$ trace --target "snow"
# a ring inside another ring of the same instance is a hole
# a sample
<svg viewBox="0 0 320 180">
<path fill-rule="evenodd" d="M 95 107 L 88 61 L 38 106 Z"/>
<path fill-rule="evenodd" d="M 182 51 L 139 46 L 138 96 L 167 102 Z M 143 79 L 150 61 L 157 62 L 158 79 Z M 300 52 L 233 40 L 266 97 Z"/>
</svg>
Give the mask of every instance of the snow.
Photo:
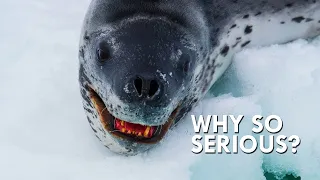
<svg viewBox="0 0 320 180">
<path fill-rule="evenodd" d="M 255 114 L 279 114 L 285 123 L 281 133 L 287 135 L 297 134 L 302 141 L 297 154 L 292 154 L 290 148 L 285 155 L 273 154 L 265 155 L 258 152 L 253 154 L 211 155 L 196 155 L 191 153 L 192 145 L 191 138 L 194 134 L 190 116 L 187 116 L 185 122 L 180 124 L 178 128 L 174 129 L 160 146 L 147 153 L 133 157 L 126 157 L 115 155 L 102 146 L 95 137 L 85 117 L 81 102 L 77 79 L 78 63 L 77 59 L 79 34 L 82 22 L 89 0 L 54 0 L 4 1 L 0 1 L 1 22 L 0 63 L 0 107 L 1 111 L 0 130 L 0 179 L 13 180 L 38 180 L 101 179 L 177 180 L 215 179 L 224 180 L 234 179 L 241 180 L 264 180 L 264 170 L 272 173 L 280 177 L 287 173 L 298 175 L 303 179 L 312 180 L 320 179 L 320 142 L 318 130 L 319 121 L 317 111 L 320 106 L 320 36 L 313 41 L 299 40 L 286 45 L 274 45 L 269 47 L 244 50 L 236 55 L 234 63 L 212 91 L 216 97 L 204 100 L 193 110 L 192 114 L 242 114 L 249 117 Z M 240 126 L 240 135 L 249 134 L 253 125 L 246 118 Z"/>
</svg>

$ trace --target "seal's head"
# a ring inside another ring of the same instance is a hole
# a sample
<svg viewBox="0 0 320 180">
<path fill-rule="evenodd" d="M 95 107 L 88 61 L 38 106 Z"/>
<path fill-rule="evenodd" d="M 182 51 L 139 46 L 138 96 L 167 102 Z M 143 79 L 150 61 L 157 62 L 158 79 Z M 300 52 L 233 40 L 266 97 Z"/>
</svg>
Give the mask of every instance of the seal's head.
<svg viewBox="0 0 320 180">
<path fill-rule="evenodd" d="M 88 119 L 93 130 L 106 147 L 117 153 L 126 154 L 134 154 L 145 151 L 158 143 L 175 123 L 181 119 L 183 115 L 191 109 L 191 105 L 197 101 L 196 76 L 200 74 L 195 72 L 195 67 L 200 64 L 201 55 L 199 40 L 182 25 L 165 16 L 152 16 L 143 14 L 111 20 L 106 23 L 105 19 L 92 16 L 86 23 L 82 36 L 79 55 L 80 61 L 80 70 L 79 77 L 84 106 Z"/>
</svg>

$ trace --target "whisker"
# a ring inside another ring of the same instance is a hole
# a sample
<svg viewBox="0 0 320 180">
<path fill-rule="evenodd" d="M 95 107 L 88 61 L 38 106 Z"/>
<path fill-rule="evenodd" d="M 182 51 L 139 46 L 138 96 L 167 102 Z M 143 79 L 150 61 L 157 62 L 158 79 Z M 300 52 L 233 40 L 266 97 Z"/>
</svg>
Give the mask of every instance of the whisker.
<svg viewBox="0 0 320 180">
<path fill-rule="evenodd" d="M 116 121 L 114 117 L 113 119 L 113 125 L 115 130 L 116 128 L 116 122 L 114 121 Z"/>
<path fill-rule="evenodd" d="M 105 108 L 100 112 L 103 113 L 107 108 L 108 107 L 103 107 Z"/>
<path fill-rule="evenodd" d="M 111 130 L 113 131 L 109 131 L 112 132 L 120 132 L 120 130 Z"/>
<path fill-rule="evenodd" d="M 162 129 L 162 126 L 158 127 L 155 133 L 155 134 L 159 132 L 160 133 Z"/>
</svg>

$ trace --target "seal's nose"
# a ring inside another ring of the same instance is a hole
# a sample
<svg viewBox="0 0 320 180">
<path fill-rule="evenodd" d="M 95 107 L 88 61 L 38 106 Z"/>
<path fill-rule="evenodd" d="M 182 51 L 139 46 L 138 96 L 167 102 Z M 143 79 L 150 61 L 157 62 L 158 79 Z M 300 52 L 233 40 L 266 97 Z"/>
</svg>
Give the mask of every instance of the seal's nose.
<svg viewBox="0 0 320 180">
<path fill-rule="evenodd" d="M 136 76 L 133 81 L 133 85 L 135 89 L 135 93 L 132 95 L 140 97 L 146 100 L 151 100 L 155 97 L 160 94 L 161 88 L 160 83 L 157 79 L 153 78 L 154 79 L 146 78 L 145 78 L 141 76 Z"/>
</svg>

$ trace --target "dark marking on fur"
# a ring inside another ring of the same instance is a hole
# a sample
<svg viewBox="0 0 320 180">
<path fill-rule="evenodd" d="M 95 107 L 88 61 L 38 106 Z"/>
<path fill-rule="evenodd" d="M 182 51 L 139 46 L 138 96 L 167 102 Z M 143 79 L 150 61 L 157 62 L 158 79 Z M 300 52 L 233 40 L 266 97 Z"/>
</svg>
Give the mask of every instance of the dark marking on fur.
<svg viewBox="0 0 320 180">
<path fill-rule="evenodd" d="M 293 6 L 293 3 L 289 3 L 285 5 L 285 6 L 289 8 Z"/>
<path fill-rule="evenodd" d="M 81 89 L 81 95 L 83 99 L 87 104 L 88 105 L 92 108 L 94 107 L 91 105 L 91 101 L 89 97 L 87 95 L 85 90 L 83 89 Z"/>
<path fill-rule="evenodd" d="M 232 47 L 233 48 L 235 48 L 240 42 L 241 41 L 237 41 Z"/>
<path fill-rule="evenodd" d="M 237 37 L 236 40 L 241 40 L 242 38 L 241 37 Z"/>
<path fill-rule="evenodd" d="M 101 141 L 101 140 L 96 134 L 95 136 L 99 139 L 97 140 Z M 95 130 L 95 132 L 96 132 L 96 131 Z"/>
<path fill-rule="evenodd" d="M 279 23 L 284 24 L 286 23 L 283 21 Z"/>
<path fill-rule="evenodd" d="M 82 58 L 84 58 L 84 49 L 82 47 L 79 51 L 79 56 Z"/>
<path fill-rule="evenodd" d="M 243 47 L 244 47 L 248 45 L 251 41 L 249 41 L 251 40 L 247 41 L 240 46 Z"/>
<path fill-rule="evenodd" d="M 84 39 L 87 41 L 91 39 L 90 38 L 87 31 L 86 31 L 84 35 Z"/>
<path fill-rule="evenodd" d="M 94 132 L 97 133 L 97 130 L 92 127 L 90 123 L 90 125 L 91 127 Z"/>
<path fill-rule="evenodd" d="M 245 19 L 249 18 L 249 14 L 247 14 L 243 16 L 243 19 Z"/>
<path fill-rule="evenodd" d="M 89 117 L 87 117 L 88 122 L 91 124 L 93 124 L 93 123 Z"/>
<path fill-rule="evenodd" d="M 198 102 L 198 99 L 195 99 L 191 102 L 195 103 Z"/>
<path fill-rule="evenodd" d="M 93 111 L 92 110 L 88 108 L 84 108 L 88 113 L 93 114 Z"/>
<path fill-rule="evenodd" d="M 212 77 L 214 75 L 215 71 L 213 69 L 210 74 Z"/>
<path fill-rule="evenodd" d="M 305 22 L 310 22 L 314 20 L 315 19 L 310 18 L 306 18 Z"/>
<path fill-rule="evenodd" d="M 225 57 L 228 53 L 229 49 L 229 47 L 230 46 L 226 45 L 221 49 L 220 54 Z"/>
<path fill-rule="evenodd" d="M 245 34 L 250 34 L 252 31 L 252 25 L 247 25 L 244 31 Z"/>
<path fill-rule="evenodd" d="M 254 15 L 257 16 L 258 16 L 262 14 L 262 12 L 258 12 Z"/>
<path fill-rule="evenodd" d="M 297 23 L 299 23 L 305 19 L 303 16 L 299 16 L 294 18 L 291 20 Z"/>
<path fill-rule="evenodd" d="M 236 24 L 234 24 L 229 28 L 231 29 L 236 27 Z"/>
</svg>

